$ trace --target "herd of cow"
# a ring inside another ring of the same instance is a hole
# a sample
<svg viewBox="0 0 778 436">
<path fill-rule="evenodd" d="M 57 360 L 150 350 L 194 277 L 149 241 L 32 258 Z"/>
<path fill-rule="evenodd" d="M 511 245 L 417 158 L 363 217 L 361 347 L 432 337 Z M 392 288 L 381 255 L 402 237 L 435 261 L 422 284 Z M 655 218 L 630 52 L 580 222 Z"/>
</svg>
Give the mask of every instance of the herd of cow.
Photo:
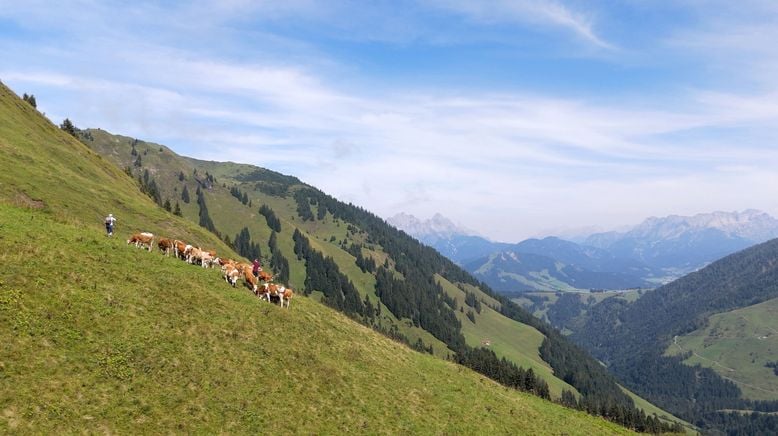
<svg viewBox="0 0 778 436">
<path fill-rule="evenodd" d="M 289 307 L 289 303 L 294 293 L 292 289 L 271 282 L 273 277 L 265 271 L 259 270 L 258 275 L 255 275 L 251 264 L 219 258 L 214 250 L 205 250 L 187 244 L 183 241 L 165 238 L 160 238 L 157 245 L 162 253 L 167 256 L 172 255 L 190 264 L 201 265 L 204 269 L 219 265 L 224 279 L 229 284 L 235 288 L 239 278 L 243 277 L 245 285 L 250 288 L 256 296 L 269 302 L 277 299 L 281 307 Z M 151 232 L 134 233 L 127 241 L 127 245 L 132 244 L 139 248 L 147 248 L 149 252 L 153 250 L 155 236 Z"/>
</svg>

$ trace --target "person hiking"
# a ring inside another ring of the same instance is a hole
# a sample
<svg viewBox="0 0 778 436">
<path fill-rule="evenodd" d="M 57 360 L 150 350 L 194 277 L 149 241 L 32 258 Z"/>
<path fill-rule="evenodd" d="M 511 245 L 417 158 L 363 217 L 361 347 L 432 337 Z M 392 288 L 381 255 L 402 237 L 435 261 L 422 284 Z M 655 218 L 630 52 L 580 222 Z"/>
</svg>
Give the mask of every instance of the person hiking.
<svg viewBox="0 0 778 436">
<path fill-rule="evenodd" d="M 258 276 L 259 271 L 263 271 L 262 270 L 259 260 L 255 258 L 253 261 L 252 266 L 253 266 L 252 271 L 254 275 L 254 276 Z"/>
<path fill-rule="evenodd" d="M 109 214 L 105 219 L 105 224 L 107 235 L 109 237 L 113 235 L 114 226 L 116 221 L 116 218 L 111 214 Z"/>
</svg>

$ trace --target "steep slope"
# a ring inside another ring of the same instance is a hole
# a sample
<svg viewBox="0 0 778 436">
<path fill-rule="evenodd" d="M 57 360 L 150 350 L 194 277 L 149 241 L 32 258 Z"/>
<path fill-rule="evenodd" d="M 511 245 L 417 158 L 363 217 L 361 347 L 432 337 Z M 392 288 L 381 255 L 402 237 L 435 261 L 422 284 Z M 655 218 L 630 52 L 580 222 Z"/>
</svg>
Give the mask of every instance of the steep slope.
<svg viewBox="0 0 778 436">
<path fill-rule="evenodd" d="M 97 229 L 57 222 L 49 214 L 0 204 L 0 222 L 4 223 L 0 249 L 4 266 L 0 274 L 0 339 L 4 345 L 0 350 L 0 432 L 38 433 L 103 432 L 114 433 L 278 433 L 332 433 L 350 431 L 365 433 L 449 433 L 616 434 L 628 431 L 609 422 L 502 387 L 460 366 L 408 349 L 311 300 L 297 297 L 287 311 L 260 301 L 245 289 L 231 289 L 214 272 L 126 246 L 123 241 L 108 239 Z"/>
<path fill-rule="evenodd" d="M 774 298 L 761 303 L 711 316 L 704 327 L 683 335 L 675 337 L 665 353 L 669 355 L 689 356 L 683 362 L 688 365 L 699 365 L 711 368 L 724 378 L 734 382 L 746 398 L 757 400 L 778 400 L 778 376 L 774 368 L 774 362 L 778 362 L 778 298 Z"/>
<path fill-rule="evenodd" d="M 778 411 L 778 402 L 760 403 L 744 399 L 734 377 L 722 378 L 711 369 L 699 366 L 687 366 L 682 363 L 687 358 L 691 364 L 700 362 L 693 358 L 693 347 L 677 356 L 664 356 L 665 351 L 676 343 L 684 344 L 688 340 L 684 336 L 718 326 L 724 330 L 732 322 L 719 322 L 746 315 L 742 312 L 760 313 L 765 309 L 756 305 L 778 298 L 778 240 L 772 240 L 731 255 L 665 286 L 646 293 L 633 303 L 611 298 L 589 309 L 587 323 L 574 334 L 574 338 L 607 364 L 629 387 L 655 403 L 686 419 L 712 428 L 719 427 L 727 430 L 749 432 L 755 429 L 778 429 L 778 417 L 771 415 L 760 416 L 757 427 L 738 413 L 727 413 L 722 410 L 754 410 L 764 412 Z M 731 348 L 727 350 L 729 369 L 745 373 L 753 371 L 753 365 L 737 366 L 737 362 L 749 362 L 778 360 L 778 352 L 762 339 L 757 356 L 750 347 Z M 778 329 L 778 316 L 763 316 L 760 322 L 761 336 Z M 763 391 L 762 399 L 778 400 L 778 396 L 769 396 Z M 708 341 L 707 346 L 721 346 L 722 341 Z"/>
<path fill-rule="evenodd" d="M 118 235 L 142 229 L 182 238 L 230 254 L 232 250 L 211 233 L 156 206 L 126 174 L 60 130 L 0 84 L 0 225 L 0 289 L 0 336 L 4 345 L 0 353 L 0 405 L 3 428 L 35 433 L 72 432 L 212 432 L 226 430 L 260 432 L 331 432 L 362 428 L 366 432 L 451 432 L 455 431 L 558 432 L 589 428 L 589 432 L 622 431 L 607 423 L 498 386 L 459 366 L 411 351 L 313 301 L 298 297 L 287 312 L 259 301 L 245 290 L 233 290 L 220 280 L 218 273 L 127 246 L 122 239 L 105 238 L 101 217 L 109 210 L 119 217 Z M 474 400 L 487 409 L 490 420 L 485 425 L 480 407 L 472 407 Z"/>
</svg>

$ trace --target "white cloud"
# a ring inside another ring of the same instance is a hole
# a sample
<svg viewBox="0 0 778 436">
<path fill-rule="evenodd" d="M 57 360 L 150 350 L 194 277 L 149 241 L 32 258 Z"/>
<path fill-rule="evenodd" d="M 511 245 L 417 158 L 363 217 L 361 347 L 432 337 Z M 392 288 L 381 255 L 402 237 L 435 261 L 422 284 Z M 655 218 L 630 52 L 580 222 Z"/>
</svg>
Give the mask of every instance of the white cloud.
<svg viewBox="0 0 778 436">
<path fill-rule="evenodd" d="M 281 61 L 276 56 L 239 58 L 216 54 L 213 47 L 199 51 L 172 43 L 166 34 L 99 33 L 100 38 L 88 39 L 86 30 L 66 26 L 58 31 L 78 33 L 85 43 L 76 47 L 14 46 L 14 62 L 4 63 L 0 78 L 26 92 L 33 91 L 47 111 L 67 114 L 81 127 L 92 126 L 169 145 L 182 154 L 200 158 L 252 163 L 297 176 L 333 195 L 387 216 L 403 210 L 427 217 L 438 211 L 497 239 L 516 240 L 546 228 L 598 223 L 613 226 L 638 222 L 645 216 L 755 207 L 778 213 L 771 190 L 777 180 L 772 171 L 778 162 L 773 140 L 778 126 L 777 92 L 697 88 L 651 102 L 616 96 L 606 99 L 543 94 L 524 90 L 468 91 L 397 84 L 358 88 L 335 60 L 319 57 Z M 606 49 L 611 45 L 598 35 L 593 17 L 555 3 L 499 1 L 487 6 L 450 0 L 434 4 L 484 22 L 531 24 L 565 29 L 590 45 Z M 234 38 L 235 29 L 221 30 L 219 25 L 258 5 L 235 2 L 220 7 L 205 27 L 219 41 Z M 305 1 L 289 6 L 270 2 L 272 19 L 281 19 L 297 7 L 319 21 L 330 14 Z M 770 47 L 753 33 L 739 42 L 726 39 L 728 51 L 757 40 L 765 63 L 750 55 L 742 58 L 749 65 L 771 65 Z M 696 34 L 695 50 L 704 51 L 717 40 L 707 30 Z M 160 21 L 196 13 L 186 10 L 164 11 Z M 177 23 L 181 39 L 198 30 Z M 100 8 L 89 12 L 90 20 L 102 18 Z M 0 40 L 0 50 L 14 44 Z"/>
<path fill-rule="evenodd" d="M 603 49 L 612 49 L 615 47 L 596 34 L 592 18 L 583 13 L 577 12 L 556 1 L 542 0 L 497 0 L 486 2 L 476 2 L 465 0 L 432 0 L 431 4 L 463 14 L 474 20 L 489 23 L 505 23 L 532 24 L 565 29 L 587 43 Z"/>
</svg>

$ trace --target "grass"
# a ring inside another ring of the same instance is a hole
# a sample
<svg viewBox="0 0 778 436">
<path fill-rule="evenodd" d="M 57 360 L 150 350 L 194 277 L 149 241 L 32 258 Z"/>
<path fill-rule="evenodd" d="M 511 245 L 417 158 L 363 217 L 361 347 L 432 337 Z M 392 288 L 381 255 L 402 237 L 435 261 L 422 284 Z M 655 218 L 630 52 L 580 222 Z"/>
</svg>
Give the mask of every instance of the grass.
<svg viewBox="0 0 778 436">
<path fill-rule="evenodd" d="M 544 338 L 543 334 L 531 327 L 505 317 L 483 303 L 480 314 L 465 304 L 465 292 L 442 277 L 438 276 L 437 280 L 442 286 L 445 292 L 456 300 L 457 306 L 464 308 L 464 312 L 454 311 L 462 325 L 462 331 L 468 345 L 475 347 L 485 346 L 491 349 L 500 357 L 504 357 L 527 369 L 532 368 L 534 372 L 548 383 L 552 398 L 559 398 L 563 389 L 577 393 L 576 389 L 555 376 L 549 365 L 540 358 L 539 348 Z M 465 313 L 469 310 L 473 310 L 475 323 L 471 322 Z M 485 345 L 485 341 L 489 341 L 489 346 Z"/>
<path fill-rule="evenodd" d="M 288 311 L 260 301 L 245 289 L 228 287 L 214 270 L 204 270 L 170 258 L 129 247 L 119 240 L 106 238 L 99 230 L 61 222 L 44 212 L 0 204 L 0 260 L 5 267 L 0 271 L 0 347 L 0 432 L 51 433 L 305 433 L 327 434 L 349 432 L 377 434 L 422 433 L 507 434 L 624 434 L 628 431 L 606 421 L 501 387 L 463 367 L 406 348 L 305 297 L 295 298 Z"/>
<path fill-rule="evenodd" d="M 688 351 L 695 353 L 683 362 L 690 365 L 699 364 L 712 369 L 723 377 L 736 383 L 746 398 L 757 400 L 778 400 L 778 379 L 771 368 L 764 367 L 766 362 L 778 360 L 778 299 L 772 299 L 759 304 L 710 316 L 706 327 L 676 338 L 677 343 L 672 345 L 667 349 L 666 354 L 673 355 Z"/>
</svg>

